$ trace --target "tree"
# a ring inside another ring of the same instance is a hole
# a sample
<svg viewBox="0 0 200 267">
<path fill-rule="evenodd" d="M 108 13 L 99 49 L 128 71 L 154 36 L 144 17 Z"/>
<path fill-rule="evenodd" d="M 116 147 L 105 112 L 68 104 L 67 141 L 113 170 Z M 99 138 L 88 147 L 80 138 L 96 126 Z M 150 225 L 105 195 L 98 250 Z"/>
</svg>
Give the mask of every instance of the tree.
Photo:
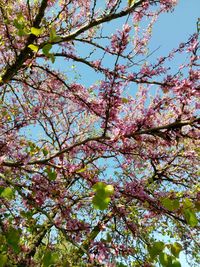
<svg viewBox="0 0 200 267">
<path fill-rule="evenodd" d="M 162 12 L 173 11 L 176 0 L 99 1 L 93 0 L 42 0 L 26 1 L 1 0 L 0 7 L 0 88 L 1 92 L 0 107 L 0 172 L 0 266 L 154 266 L 157 262 L 164 266 L 180 266 L 178 259 L 181 250 L 198 264 L 198 213 L 200 205 L 200 194 L 198 185 L 199 169 L 199 101 L 200 77 L 198 58 L 198 36 L 194 33 L 186 42 L 181 44 L 169 54 L 152 61 L 147 48 L 151 35 L 153 24 Z M 183 57 L 187 52 L 187 61 L 177 70 L 168 67 L 167 63 L 181 53 Z M 144 27 L 144 20 L 150 22 Z M 115 30 L 117 24 L 120 30 Z"/>
</svg>

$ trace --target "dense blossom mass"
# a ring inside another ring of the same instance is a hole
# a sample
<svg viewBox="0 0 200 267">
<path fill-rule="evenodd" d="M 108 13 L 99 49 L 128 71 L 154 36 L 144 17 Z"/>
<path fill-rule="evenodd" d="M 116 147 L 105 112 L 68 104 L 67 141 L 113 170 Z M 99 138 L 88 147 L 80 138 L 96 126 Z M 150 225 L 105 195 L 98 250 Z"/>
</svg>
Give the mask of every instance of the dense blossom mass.
<svg viewBox="0 0 200 267">
<path fill-rule="evenodd" d="M 162 12 L 172 12 L 178 2 L 174 0 L 144 0 L 128 1 L 114 0 L 110 1 L 82 0 L 0 0 L 0 7 L 0 266 L 105 266 L 109 267 L 142 266 L 181 266 L 179 262 L 179 253 L 184 253 L 190 262 L 199 266 L 198 221 L 198 213 L 200 206 L 199 172 L 200 82 L 198 33 L 194 33 L 186 40 L 167 54 L 156 59 L 148 48 L 153 26 Z M 180 54 L 184 62 L 176 68 L 173 63 Z"/>
</svg>

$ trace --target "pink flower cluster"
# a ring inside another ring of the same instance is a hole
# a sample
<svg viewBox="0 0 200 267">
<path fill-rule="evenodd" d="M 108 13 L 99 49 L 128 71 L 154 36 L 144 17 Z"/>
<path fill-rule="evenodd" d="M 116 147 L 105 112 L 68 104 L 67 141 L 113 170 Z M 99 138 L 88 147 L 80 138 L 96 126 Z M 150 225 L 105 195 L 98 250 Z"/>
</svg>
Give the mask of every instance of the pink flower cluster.
<svg viewBox="0 0 200 267">
<path fill-rule="evenodd" d="M 119 31 L 117 33 L 112 35 L 111 40 L 111 48 L 107 49 L 110 51 L 114 53 L 119 54 L 123 53 L 123 52 L 126 48 L 129 42 L 129 33 L 131 29 L 130 25 L 129 24 L 125 24 L 123 27 L 122 31 L 117 30 Z"/>
</svg>

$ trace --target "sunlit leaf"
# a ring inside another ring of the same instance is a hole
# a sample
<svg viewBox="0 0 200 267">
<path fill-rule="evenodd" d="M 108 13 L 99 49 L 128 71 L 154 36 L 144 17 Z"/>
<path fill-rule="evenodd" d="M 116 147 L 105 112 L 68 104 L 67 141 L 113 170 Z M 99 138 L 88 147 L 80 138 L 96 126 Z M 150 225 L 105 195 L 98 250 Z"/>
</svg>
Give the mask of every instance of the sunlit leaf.
<svg viewBox="0 0 200 267">
<path fill-rule="evenodd" d="M 179 257 L 179 254 L 182 249 L 183 249 L 181 245 L 181 244 L 178 243 L 178 242 L 174 242 L 176 243 L 170 244 L 171 253 L 177 258 Z"/>
<path fill-rule="evenodd" d="M 171 267 L 181 267 L 181 265 L 178 259 L 174 259 L 176 260 L 173 260 Z"/>
<path fill-rule="evenodd" d="M 14 192 L 12 188 L 8 187 L 7 187 L 1 192 L 0 196 L 9 200 L 11 200 L 14 196 Z"/>
<path fill-rule="evenodd" d="M 114 193 L 114 189 L 113 185 L 108 185 L 103 182 L 98 182 L 93 186 L 93 190 L 99 194 L 103 195 L 108 196 L 112 195 Z"/>
<path fill-rule="evenodd" d="M 110 197 L 114 192 L 114 187 L 111 185 L 107 185 L 103 182 L 98 182 L 92 187 L 95 192 L 95 196 L 94 196 L 92 201 L 94 208 L 98 209 L 103 210 L 107 208 L 110 202 Z"/>
<path fill-rule="evenodd" d="M 185 198 L 183 202 L 183 205 L 185 209 L 188 208 L 189 208 L 193 207 L 193 203 L 189 198 Z"/>
<path fill-rule="evenodd" d="M 43 30 L 41 29 L 43 28 L 39 28 L 31 27 L 31 33 L 36 36 L 42 35 L 41 34 Z"/>
<path fill-rule="evenodd" d="M 31 44 L 27 46 L 33 51 L 36 52 L 39 50 L 39 47 L 35 45 Z"/>
<path fill-rule="evenodd" d="M 110 198 L 108 197 L 101 198 L 99 195 L 97 195 L 94 197 L 93 198 L 92 202 L 95 209 L 103 210 L 107 209 L 108 206 L 110 202 Z"/>
<path fill-rule="evenodd" d="M 98 182 L 94 184 L 93 187 L 94 191 L 97 191 L 104 190 L 104 189 L 106 185 L 104 182 Z"/>
<path fill-rule="evenodd" d="M 198 220 L 194 211 L 190 209 L 186 208 L 187 209 L 184 209 L 183 213 L 186 221 L 190 226 L 194 227 L 198 224 Z"/>
<path fill-rule="evenodd" d="M 114 193 L 114 189 L 113 185 L 106 185 L 104 191 L 105 189 L 105 194 L 110 196 L 111 195 Z"/>
<path fill-rule="evenodd" d="M 136 0 L 128 0 L 128 5 L 131 6 L 135 3 Z"/>
<path fill-rule="evenodd" d="M 160 252 L 159 259 L 159 260 L 162 266 L 165 267 L 171 267 L 172 265 L 172 257 L 171 256 L 167 254 L 162 252 L 161 254 Z"/>
<path fill-rule="evenodd" d="M 87 170 L 87 167 L 83 167 L 85 168 L 82 168 L 76 171 L 76 173 L 81 173 Z"/>
</svg>

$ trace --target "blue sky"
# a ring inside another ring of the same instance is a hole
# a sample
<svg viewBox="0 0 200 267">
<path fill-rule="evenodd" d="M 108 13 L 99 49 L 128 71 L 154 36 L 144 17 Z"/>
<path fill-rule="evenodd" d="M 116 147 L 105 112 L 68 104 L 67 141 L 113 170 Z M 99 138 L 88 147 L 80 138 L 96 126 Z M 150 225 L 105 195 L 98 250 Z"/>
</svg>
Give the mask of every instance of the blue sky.
<svg viewBox="0 0 200 267">
<path fill-rule="evenodd" d="M 178 4 L 175 9 L 173 13 L 166 13 L 162 14 L 154 27 L 152 40 L 150 45 L 155 48 L 155 46 L 161 45 L 161 51 L 166 52 L 170 51 L 174 46 L 178 46 L 179 43 L 185 41 L 192 33 L 196 31 L 196 23 L 200 15 L 200 0 L 179 0 Z"/>
</svg>

